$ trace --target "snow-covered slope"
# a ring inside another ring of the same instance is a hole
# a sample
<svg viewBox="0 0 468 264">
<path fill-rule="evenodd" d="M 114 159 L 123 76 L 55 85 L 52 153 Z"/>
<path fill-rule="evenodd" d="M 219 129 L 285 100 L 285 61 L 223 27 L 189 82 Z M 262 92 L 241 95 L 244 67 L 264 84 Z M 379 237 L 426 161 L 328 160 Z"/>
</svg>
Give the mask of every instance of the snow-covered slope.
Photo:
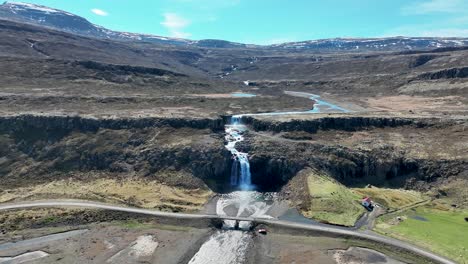
<svg viewBox="0 0 468 264">
<path fill-rule="evenodd" d="M 120 40 L 134 40 L 155 42 L 171 44 L 189 44 L 193 41 L 182 39 L 170 38 L 152 35 L 113 31 L 100 26 L 96 25 L 81 17 L 64 11 L 39 5 L 20 2 L 8 1 L 1 5 L 0 6 L 0 18 L 40 25 L 63 31 L 90 37 Z"/>
<path fill-rule="evenodd" d="M 61 13 L 65 15 L 68 15 L 73 16 L 73 14 L 63 11 L 43 6 L 28 3 L 7 1 L 7 2 L 3 3 L 14 13 L 23 12 L 27 10 L 32 11 L 42 12 L 47 14 L 56 13 Z"/>
<path fill-rule="evenodd" d="M 163 44 L 195 46 L 209 48 L 252 48 L 275 49 L 290 51 L 336 52 L 346 51 L 349 52 L 354 51 L 358 52 L 367 51 L 395 51 L 412 50 L 468 46 L 468 38 L 416 38 L 402 37 L 361 39 L 347 38 L 328 39 L 307 41 L 286 43 L 264 46 L 249 45 L 221 40 L 215 40 L 211 39 L 195 41 L 191 40 L 165 37 L 153 35 L 113 31 L 100 26 L 96 25 L 81 17 L 68 12 L 43 6 L 27 3 L 7 1 L 2 5 L 0 5 L 0 18 L 46 26 L 54 29 L 64 31 L 89 37 L 109 39 L 124 41 L 142 41 Z"/>
<path fill-rule="evenodd" d="M 295 42 L 272 45 L 272 47 L 295 50 L 310 50 L 333 51 L 333 50 L 340 51 L 368 51 L 366 50 L 381 51 L 410 50 L 436 48 L 451 47 L 468 46 L 468 38 L 448 38 L 412 37 L 414 38 L 406 37 L 393 37 L 389 38 L 343 38 L 329 39 Z"/>
</svg>

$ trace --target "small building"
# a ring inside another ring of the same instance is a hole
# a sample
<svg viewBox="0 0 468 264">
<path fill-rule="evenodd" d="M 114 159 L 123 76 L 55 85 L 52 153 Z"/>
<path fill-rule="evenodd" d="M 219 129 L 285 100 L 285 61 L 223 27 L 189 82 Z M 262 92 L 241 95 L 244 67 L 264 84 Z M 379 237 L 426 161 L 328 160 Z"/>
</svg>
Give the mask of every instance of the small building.
<svg viewBox="0 0 468 264">
<path fill-rule="evenodd" d="M 361 202 L 364 207 L 367 207 L 371 205 L 371 201 L 370 197 L 367 197 L 363 198 Z"/>
<path fill-rule="evenodd" d="M 364 197 L 361 202 L 362 206 L 364 206 L 367 210 L 372 211 L 374 207 L 372 203 L 372 199 L 371 201 L 370 197 Z"/>
</svg>

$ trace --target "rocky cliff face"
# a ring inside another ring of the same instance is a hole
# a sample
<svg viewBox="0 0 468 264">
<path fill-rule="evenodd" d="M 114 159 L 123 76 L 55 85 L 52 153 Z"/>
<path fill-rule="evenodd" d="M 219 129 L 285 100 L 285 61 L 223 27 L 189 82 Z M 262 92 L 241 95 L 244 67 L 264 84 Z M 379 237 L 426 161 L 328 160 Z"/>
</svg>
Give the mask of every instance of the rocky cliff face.
<svg viewBox="0 0 468 264">
<path fill-rule="evenodd" d="M 127 118 L 105 119 L 99 119 L 76 116 L 51 116 L 29 115 L 19 115 L 15 116 L 8 116 L 0 117 L 0 132 L 11 132 L 20 133 L 29 129 L 35 130 L 39 133 L 62 131 L 63 133 L 75 130 L 86 132 L 95 132 L 100 129 L 112 129 L 117 130 L 133 128 L 140 129 L 144 128 L 168 126 L 175 128 L 179 128 L 210 129 L 214 131 L 220 131 L 224 129 L 224 122 L 223 118 L 215 119 L 168 118 Z"/>
<path fill-rule="evenodd" d="M 410 60 L 409 67 L 411 68 L 415 68 L 424 65 L 430 61 L 439 57 L 440 56 L 435 55 L 431 55 L 425 54 L 426 55 L 421 55 L 414 57 Z"/>
<path fill-rule="evenodd" d="M 422 79 L 427 79 L 431 80 L 444 79 L 464 78 L 468 78 L 468 67 L 462 67 L 460 68 L 454 68 L 433 72 L 425 73 L 419 76 L 421 80 Z"/>
<path fill-rule="evenodd" d="M 94 171 L 105 172 L 111 177 L 143 177 L 186 188 L 199 188 L 206 185 L 215 191 L 222 192 L 230 189 L 229 182 L 232 163 L 231 156 L 224 146 L 223 118 L 215 119 L 176 119 L 152 118 L 130 119 L 99 119 L 58 116 L 25 116 L 0 117 L 0 178 L 5 186 L 22 186 L 64 178 L 75 177 L 86 180 Z M 454 177 L 468 177 L 468 160 L 463 156 L 452 158 L 440 158 L 427 155 L 441 150 L 435 149 L 425 149 L 425 145 L 434 146 L 433 135 L 451 133 L 462 129 L 456 122 L 417 118 L 349 117 L 344 116 L 279 122 L 249 118 L 244 119 L 251 125 L 245 141 L 239 144 L 239 150 L 249 153 L 253 183 L 264 191 L 277 191 L 301 170 L 310 167 L 327 172 L 341 182 L 348 185 L 372 184 L 378 186 L 387 186 L 426 189 L 436 185 L 439 180 Z M 417 150 L 394 140 L 388 136 L 395 135 L 397 139 L 408 136 L 410 141 L 416 141 Z M 349 144 L 349 138 L 359 137 L 354 144 Z M 442 156 L 454 156 L 448 153 L 438 153 Z M 359 138 L 367 132 L 368 138 Z M 338 138 L 330 137 L 342 133 Z M 425 132 L 429 139 L 423 137 Z"/>
<path fill-rule="evenodd" d="M 307 167 L 315 168 L 326 172 L 342 183 L 348 185 L 354 185 L 371 184 L 377 186 L 391 186 L 397 188 L 409 188 L 428 189 L 441 179 L 446 179 L 453 176 L 460 177 L 468 177 L 468 162 L 464 160 L 445 160 L 417 159 L 393 147 L 368 150 L 352 149 L 343 147 L 320 145 L 312 143 L 297 143 L 289 142 L 285 145 L 271 143 L 265 144 L 250 142 L 254 145 L 250 148 L 251 158 L 251 165 L 254 184 L 268 191 L 277 190 L 285 184 L 301 170 Z"/>
<path fill-rule="evenodd" d="M 363 117 L 357 116 L 329 117 L 325 117 L 308 120 L 293 120 L 281 122 L 278 122 L 270 120 L 264 120 L 246 116 L 242 119 L 256 131 L 271 131 L 275 132 L 296 131 L 304 131 L 310 133 L 315 133 L 320 130 L 332 130 L 330 129 L 348 131 L 354 131 L 371 127 L 377 127 L 381 128 L 386 127 L 394 127 L 412 125 L 422 127 L 430 125 L 431 119 L 401 118 L 403 117 Z"/>
<path fill-rule="evenodd" d="M 254 184 L 261 186 L 267 190 L 278 190 L 301 170 L 308 167 L 324 171 L 346 185 L 355 185 L 370 184 L 378 186 L 388 186 L 406 188 L 428 189 L 437 185 L 438 181 L 452 177 L 463 178 L 468 178 L 468 158 L 462 155 L 455 156 L 442 146 L 436 148 L 437 143 L 433 137 L 439 133 L 447 135 L 456 131 L 463 133 L 463 127 L 458 127 L 457 122 L 427 119 L 395 118 L 347 117 L 345 118 L 319 118 L 315 120 L 298 120 L 279 122 L 272 122 L 250 118 L 245 118 L 257 132 L 248 133 L 246 139 L 240 147 L 251 155 L 251 165 Z M 434 146 L 427 150 L 426 146 Z M 409 144 L 401 143 L 408 140 Z M 461 153 L 458 149 L 454 153 Z M 294 137 L 291 133 L 299 135 Z M 363 135 L 369 135 L 366 139 Z"/>
<path fill-rule="evenodd" d="M 224 148 L 223 134 L 214 132 L 222 128 L 223 120 L 199 119 L 165 119 L 161 118 L 104 120 L 76 117 L 13 116 L 0 118 L 0 142 L 1 148 L 0 157 L 2 164 L 0 171 L 0 177 L 4 186 L 31 184 L 74 175 L 86 174 L 93 171 L 106 171 L 111 175 L 124 175 L 124 177 L 147 177 L 171 184 L 191 188 L 198 188 L 203 182 L 214 189 L 221 188 L 217 185 L 227 182 L 231 166 L 230 155 Z M 182 176 L 188 174 L 202 180 L 202 182 Z"/>
</svg>

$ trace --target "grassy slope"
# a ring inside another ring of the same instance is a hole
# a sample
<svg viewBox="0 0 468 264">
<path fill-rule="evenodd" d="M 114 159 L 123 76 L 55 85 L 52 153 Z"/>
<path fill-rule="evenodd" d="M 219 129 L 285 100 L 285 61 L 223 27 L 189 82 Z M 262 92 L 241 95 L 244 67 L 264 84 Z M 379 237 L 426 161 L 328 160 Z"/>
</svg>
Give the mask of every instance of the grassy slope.
<svg viewBox="0 0 468 264">
<path fill-rule="evenodd" d="M 425 197 L 421 193 L 414 191 L 395 189 L 390 189 L 373 187 L 371 188 L 356 188 L 352 189 L 354 193 L 362 197 L 367 196 L 371 197 L 373 201 L 377 202 L 390 210 L 395 210 L 425 201 Z"/>
<path fill-rule="evenodd" d="M 305 216 L 315 219 L 322 222 L 349 226 L 353 226 L 357 220 L 366 210 L 359 204 L 360 197 L 341 184 L 329 177 L 312 172 L 308 175 L 307 180 L 311 201 L 309 210 L 303 212 Z"/>
<path fill-rule="evenodd" d="M 136 178 L 131 179 L 120 180 L 110 179 L 99 179 L 88 181 L 66 180 L 61 180 L 55 181 L 45 184 L 36 185 L 32 187 L 26 187 L 8 190 L 0 190 L 0 202 L 9 202 L 25 200 L 44 199 L 57 199 L 61 198 L 78 199 L 82 199 L 121 204 L 136 206 L 146 208 L 155 208 L 160 210 L 179 211 L 192 211 L 199 210 L 208 200 L 213 193 L 208 189 L 187 189 L 179 188 L 167 185 L 154 181 L 149 181 Z"/>
<path fill-rule="evenodd" d="M 456 210 L 451 210 L 447 208 L 440 208 L 436 209 L 436 207 L 441 207 L 434 204 L 419 207 L 394 214 L 390 214 L 380 218 L 376 226 L 376 231 L 383 234 L 406 240 L 451 258 L 461 263 L 467 263 L 468 257 L 468 225 L 464 218 L 468 216 L 468 211 Z M 428 221 L 414 219 L 415 216 L 424 218 Z M 396 218 L 398 216 L 402 217 L 403 221 L 399 222 Z"/>
</svg>

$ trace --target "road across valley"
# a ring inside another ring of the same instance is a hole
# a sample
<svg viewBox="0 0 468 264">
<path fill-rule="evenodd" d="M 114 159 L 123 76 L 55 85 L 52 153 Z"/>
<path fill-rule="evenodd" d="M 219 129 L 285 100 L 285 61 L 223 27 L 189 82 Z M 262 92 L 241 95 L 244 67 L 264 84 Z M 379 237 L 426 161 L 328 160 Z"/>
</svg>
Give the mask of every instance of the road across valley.
<svg viewBox="0 0 468 264">
<path fill-rule="evenodd" d="M 249 221 L 261 224 L 265 224 L 276 227 L 313 231 L 331 234 L 337 236 L 344 236 L 364 239 L 375 242 L 388 245 L 406 250 L 416 254 L 433 260 L 439 263 L 450 264 L 455 264 L 450 260 L 407 243 L 394 239 L 378 235 L 377 234 L 344 229 L 331 226 L 308 224 L 304 224 L 274 219 L 260 218 L 253 218 L 222 216 L 217 215 L 201 214 L 171 213 L 145 209 L 120 206 L 88 201 L 66 200 L 46 200 L 44 201 L 37 201 L 13 203 L 4 204 L 0 204 L 0 211 L 20 209 L 35 208 L 57 207 L 66 208 L 72 207 L 89 208 L 107 210 L 149 215 L 157 217 L 165 217 L 177 219 L 215 219 L 226 220 Z"/>
</svg>

